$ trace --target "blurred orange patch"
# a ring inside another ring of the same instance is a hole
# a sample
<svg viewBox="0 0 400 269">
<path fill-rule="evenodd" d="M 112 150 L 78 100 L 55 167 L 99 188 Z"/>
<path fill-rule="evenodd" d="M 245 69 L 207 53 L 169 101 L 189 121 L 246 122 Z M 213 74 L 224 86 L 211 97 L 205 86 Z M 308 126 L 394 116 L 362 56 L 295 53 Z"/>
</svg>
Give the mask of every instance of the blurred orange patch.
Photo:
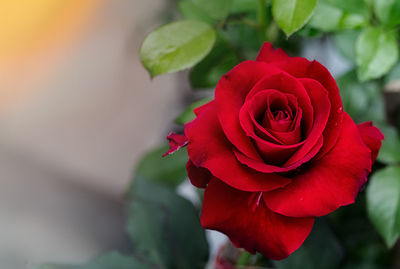
<svg viewBox="0 0 400 269">
<path fill-rule="evenodd" d="M 5 108 L 27 97 L 34 92 L 34 84 L 48 76 L 56 63 L 62 57 L 66 50 L 84 32 L 92 18 L 95 11 L 102 1 L 95 0 L 0 0 L 0 113 Z"/>
</svg>

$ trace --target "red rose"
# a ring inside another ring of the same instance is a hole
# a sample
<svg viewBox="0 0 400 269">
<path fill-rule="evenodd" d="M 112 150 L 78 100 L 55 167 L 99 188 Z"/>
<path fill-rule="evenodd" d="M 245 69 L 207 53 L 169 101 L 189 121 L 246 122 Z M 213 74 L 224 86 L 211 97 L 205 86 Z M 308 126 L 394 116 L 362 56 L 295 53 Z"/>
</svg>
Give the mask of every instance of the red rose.
<svg viewBox="0 0 400 269">
<path fill-rule="evenodd" d="M 327 69 L 318 62 L 297 57 L 291 58 L 281 49 L 274 50 L 271 44 L 265 43 L 255 61 L 246 61 L 238 65 L 221 78 L 216 88 L 214 100 L 194 110 L 196 119 L 184 126 L 189 158 L 187 169 L 192 184 L 200 188 L 206 188 L 201 218 L 203 227 L 225 233 L 235 245 L 253 253 L 257 251 L 270 258 L 279 260 L 287 257 L 301 245 L 311 231 L 315 217 L 326 215 L 340 207 L 353 203 L 368 174 L 380 148 L 383 134 L 369 122 L 357 126 L 343 109 L 338 87 Z"/>
</svg>

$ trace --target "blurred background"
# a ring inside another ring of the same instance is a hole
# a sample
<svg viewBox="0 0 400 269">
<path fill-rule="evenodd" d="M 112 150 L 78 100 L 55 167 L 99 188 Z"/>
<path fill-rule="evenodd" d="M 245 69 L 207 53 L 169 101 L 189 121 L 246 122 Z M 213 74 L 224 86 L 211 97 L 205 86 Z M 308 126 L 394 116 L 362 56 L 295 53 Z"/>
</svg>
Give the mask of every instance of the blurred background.
<svg viewBox="0 0 400 269">
<path fill-rule="evenodd" d="M 140 1 L 136 0 L 22 0 L 18 1 L 0 0 L 0 169 L 1 173 L 0 202 L 0 268 L 29 268 L 30 264 L 45 262 L 74 263 L 84 262 L 105 251 L 125 246 L 122 196 L 127 186 L 136 162 L 141 154 L 164 139 L 169 127 L 169 123 L 183 107 L 182 87 L 176 75 L 164 75 L 151 80 L 138 58 L 139 47 L 146 34 L 163 22 L 163 15 L 169 4 L 167 0 Z"/>
<path fill-rule="evenodd" d="M 21 0 L 17 1 L 0 0 L 0 169 L 1 173 L 0 202 L 0 268 L 20 269 L 44 262 L 67 263 L 71 264 L 86 262 L 101 253 L 114 249 L 122 250 L 128 246 L 123 229 L 125 220 L 123 196 L 128 186 L 136 163 L 144 152 L 160 143 L 171 129 L 171 122 L 182 110 L 189 100 L 203 93 L 190 93 L 187 73 L 170 74 L 158 76 L 152 80 L 139 61 L 139 49 L 144 37 L 158 26 L 170 20 L 176 10 L 176 2 L 169 0 L 142 1 L 138 0 Z M 337 77 L 352 68 L 350 61 L 339 54 L 328 38 L 314 39 L 309 38 L 299 53 L 309 59 L 317 59 Z M 215 253 L 216 243 L 224 241 L 224 237 L 216 233 L 208 234 L 214 241 L 210 252 Z M 180 193 L 191 193 L 184 186 Z"/>
</svg>

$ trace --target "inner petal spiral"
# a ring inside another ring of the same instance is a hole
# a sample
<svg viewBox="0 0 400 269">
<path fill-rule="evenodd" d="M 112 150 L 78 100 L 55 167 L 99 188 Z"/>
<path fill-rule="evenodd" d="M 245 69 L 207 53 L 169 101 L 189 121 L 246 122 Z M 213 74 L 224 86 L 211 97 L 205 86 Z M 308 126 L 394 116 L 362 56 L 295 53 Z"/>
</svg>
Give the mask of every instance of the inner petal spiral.
<svg viewBox="0 0 400 269">
<path fill-rule="evenodd" d="M 290 131 L 293 127 L 292 122 L 296 114 L 296 109 L 293 103 L 297 103 L 297 100 L 293 99 L 289 100 L 288 96 L 280 93 L 279 94 L 275 93 L 267 96 L 267 100 L 266 109 L 264 115 L 262 119 L 261 124 L 266 130 L 270 130 L 278 132 L 286 132 Z"/>
<path fill-rule="evenodd" d="M 242 126 L 246 132 L 252 139 L 258 151 L 265 162 L 272 164 L 280 164 L 290 157 L 296 149 L 301 146 L 301 129 L 302 111 L 295 95 L 278 91 L 273 89 L 267 89 L 259 92 L 251 98 L 247 100 L 242 108 L 240 117 Z M 268 160 L 273 152 L 274 160 Z"/>
</svg>

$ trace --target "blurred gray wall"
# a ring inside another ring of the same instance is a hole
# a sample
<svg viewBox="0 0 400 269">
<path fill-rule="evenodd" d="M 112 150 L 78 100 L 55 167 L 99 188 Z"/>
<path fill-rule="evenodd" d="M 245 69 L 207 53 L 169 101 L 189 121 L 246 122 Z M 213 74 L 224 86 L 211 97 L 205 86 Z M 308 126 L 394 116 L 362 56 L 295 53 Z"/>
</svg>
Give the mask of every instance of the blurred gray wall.
<svg viewBox="0 0 400 269">
<path fill-rule="evenodd" d="M 0 115 L 0 268 L 26 268 L 30 265 L 46 261 L 72 263 L 85 261 L 109 249 L 126 247 L 126 239 L 123 233 L 124 215 L 121 197 L 130 179 L 135 163 L 143 152 L 162 141 L 168 130 L 171 120 L 180 112 L 185 83 L 175 75 L 164 75 L 151 80 L 139 61 L 138 54 L 140 44 L 146 34 L 160 24 L 170 8 L 170 1 L 164 0 L 141 1 L 137 0 L 116 0 L 103 2 L 81 38 L 62 53 L 53 64 L 50 75 L 33 78 L 40 83 L 12 83 L 5 85 L 12 91 L 16 87 L 33 87 L 30 91 L 36 93 Z M 302 53 L 310 59 L 317 59 L 327 66 L 335 74 L 339 74 L 349 68 L 343 65 L 329 43 L 321 47 L 320 41 L 310 41 Z M 220 235 L 209 233 L 215 251 L 218 245 L 226 239 Z M 19 265 L 9 264 L 17 261 Z"/>
<path fill-rule="evenodd" d="M 146 34 L 162 22 L 163 13 L 170 8 L 166 0 L 141 1 L 137 0 L 104 1 L 84 35 L 56 61 L 50 76 L 40 78 L 40 83 L 24 85 L 24 87 L 39 87 L 28 100 L 12 108 L 0 118 L 0 169 L 1 173 L 0 202 L 0 268 L 10 268 L 10 260 L 24 261 L 25 266 L 45 261 L 60 262 L 80 262 L 85 261 L 108 249 L 124 246 L 122 202 L 120 198 L 129 181 L 135 163 L 143 152 L 161 141 L 168 130 L 169 123 L 180 110 L 180 92 L 175 75 L 164 75 L 151 80 L 139 62 L 138 55 L 140 44 Z"/>
</svg>

